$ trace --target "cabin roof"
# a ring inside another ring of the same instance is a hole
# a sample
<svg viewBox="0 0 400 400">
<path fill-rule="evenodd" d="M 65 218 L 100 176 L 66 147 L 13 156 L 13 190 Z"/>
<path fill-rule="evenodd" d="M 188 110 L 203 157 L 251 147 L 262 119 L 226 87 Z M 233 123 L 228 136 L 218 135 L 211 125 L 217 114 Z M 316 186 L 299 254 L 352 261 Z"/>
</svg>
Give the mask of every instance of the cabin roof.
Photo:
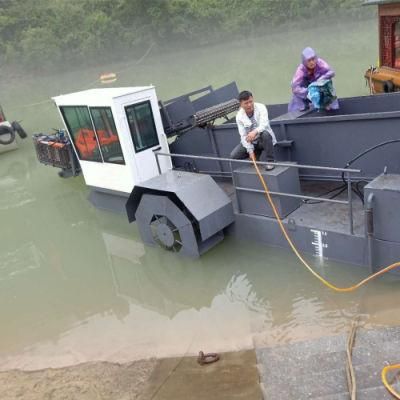
<svg viewBox="0 0 400 400">
<path fill-rule="evenodd" d="M 398 3 L 400 4 L 400 1 L 398 0 L 364 0 L 363 5 L 379 5 L 383 4 Z"/>
<path fill-rule="evenodd" d="M 100 88 L 90 89 L 72 93 L 56 96 L 52 98 L 57 104 L 69 103 L 75 101 L 76 101 L 76 105 L 83 104 L 89 104 L 94 101 L 98 101 L 102 99 L 107 102 L 118 97 L 126 95 L 133 94 L 145 91 L 154 88 L 154 86 L 144 86 L 142 87 L 131 87 L 109 88 Z"/>
</svg>

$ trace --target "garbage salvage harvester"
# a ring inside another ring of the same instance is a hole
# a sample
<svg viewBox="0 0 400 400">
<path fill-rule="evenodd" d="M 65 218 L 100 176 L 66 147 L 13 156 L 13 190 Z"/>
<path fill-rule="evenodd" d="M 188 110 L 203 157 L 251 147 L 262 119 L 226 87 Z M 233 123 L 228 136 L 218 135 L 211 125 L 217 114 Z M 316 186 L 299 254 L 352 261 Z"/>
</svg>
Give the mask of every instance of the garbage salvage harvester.
<svg viewBox="0 0 400 400">
<path fill-rule="evenodd" d="M 253 168 L 248 161 L 231 160 L 228 155 L 240 139 L 232 115 L 238 108 L 236 83 L 232 83 L 216 90 L 210 86 L 163 102 L 157 99 L 154 86 L 141 87 L 93 89 L 53 98 L 66 128 L 66 134 L 34 135 L 39 161 L 61 168 L 64 176 L 74 176 L 81 172 L 90 191 L 90 200 L 96 207 L 127 212 L 129 222 L 136 221 L 143 241 L 188 256 L 199 256 L 220 242 L 226 233 L 272 245 L 287 246 Z M 287 114 L 287 103 L 268 106 L 270 121 L 278 140 L 275 146 L 276 169 L 263 172 L 284 225 L 300 250 L 317 256 L 362 265 L 386 265 L 400 258 L 400 216 L 396 206 L 400 200 L 400 93 L 342 99 L 340 111 L 326 113 L 311 110 Z"/>
</svg>

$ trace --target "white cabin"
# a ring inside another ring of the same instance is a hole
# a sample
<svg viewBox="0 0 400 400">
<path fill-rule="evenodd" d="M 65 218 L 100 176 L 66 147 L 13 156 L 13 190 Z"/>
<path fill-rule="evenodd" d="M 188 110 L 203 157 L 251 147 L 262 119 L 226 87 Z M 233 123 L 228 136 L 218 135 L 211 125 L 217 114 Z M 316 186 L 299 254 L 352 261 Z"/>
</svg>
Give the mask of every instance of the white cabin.
<svg viewBox="0 0 400 400">
<path fill-rule="evenodd" d="M 87 185 L 98 190 L 130 194 L 134 186 L 159 174 L 155 155 L 155 151 L 169 152 L 168 142 L 164 131 L 154 86 L 139 87 L 92 89 L 59 96 L 53 98 L 57 106 L 80 163 L 84 178 Z M 170 157 L 159 157 L 161 173 L 172 168 Z"/>
</svg>

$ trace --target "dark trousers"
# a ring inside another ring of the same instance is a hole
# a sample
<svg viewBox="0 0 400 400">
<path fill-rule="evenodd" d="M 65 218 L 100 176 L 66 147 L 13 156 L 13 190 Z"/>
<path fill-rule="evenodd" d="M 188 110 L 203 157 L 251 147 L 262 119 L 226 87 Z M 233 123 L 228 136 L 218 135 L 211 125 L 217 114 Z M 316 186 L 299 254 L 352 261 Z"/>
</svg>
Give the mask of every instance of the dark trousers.
<svg viewBox="0 0 400 400">
<path fill-rule="evenodd" d="M 274 161 L 274 156 L 272 138 L 270 134 L 264 131 L 259 136 L 255 145 L 254 143 L 254 153 L 258 161 L 263 151 L 265 151 L 267 161 Z M 244 159 L 248 158 L 248 153 L 245 147 L 240 143 L 232 150 L 230 157 L 233 159 Z"/>
</svg>

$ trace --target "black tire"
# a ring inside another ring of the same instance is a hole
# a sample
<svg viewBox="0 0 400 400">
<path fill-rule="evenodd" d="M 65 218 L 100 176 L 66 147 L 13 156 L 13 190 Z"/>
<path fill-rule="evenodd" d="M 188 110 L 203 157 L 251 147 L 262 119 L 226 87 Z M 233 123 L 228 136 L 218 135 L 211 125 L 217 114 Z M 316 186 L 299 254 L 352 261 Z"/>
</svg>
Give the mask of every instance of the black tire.
<svg viewBox="0 0 400 400">
<path fill-rule="evenodd" d="M 11 124 L 14 131 L 18 134 L 21 139 L 23 139 L 27 138 L 28 135 L 27 134 L 20 124 L 16 121 L 13 121 Z"/>
<path fill-rule="evenodd" d="M 394 86 L 393 82 L 391 81 L 387 81 L 383 82 L 383 89 L 385 93 L 390 93 L 394 92 L 395 87 Z"/>
<path fill-rule="evenodd" d="M 15 133 L 13 129 L 6 125 L 1 125 L 0 128 L 0 144 L 3 145 L 7 145 L 12 143 L 15 139 Z M 9 135 L 9 139 L 4 139 L 4 136 L 8 137 L 6 136 Z"/>
</svg>

